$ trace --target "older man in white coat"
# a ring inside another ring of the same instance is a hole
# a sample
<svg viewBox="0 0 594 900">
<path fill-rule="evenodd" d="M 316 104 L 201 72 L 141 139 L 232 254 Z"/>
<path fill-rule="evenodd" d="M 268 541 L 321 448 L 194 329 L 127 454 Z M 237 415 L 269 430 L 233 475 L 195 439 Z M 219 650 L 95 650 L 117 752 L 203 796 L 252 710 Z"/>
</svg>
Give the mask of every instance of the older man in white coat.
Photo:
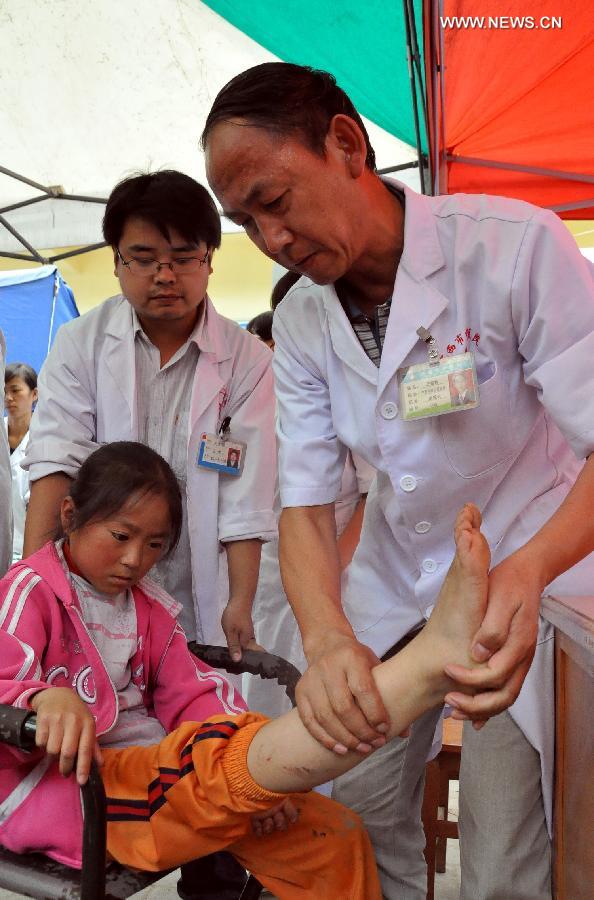
<svg viewBox="0 0 594 900">
<path fill-rule="evenodd" d="M 141 440 L 163 455 L 173 468 L 182 489 L 184 521 L 180 542 L 173 556 L 150 573 L 184 606 L 180 617 L 188 638 L 214 643 L 224 640 L 220 617 L 225 614 L 227 637 L 234 642 L 238 624 L 248 620 L 257 582 L 261 542 L 275 536 L 273 505 L 275 461 L 271 361 L 270 350 L 234 322 L 218 315 L 206 292 L 214 252 L 220 243 L 220 218 L 207 190 L 185 174 L 165 171 L 126 179 L 115 188 L 108 201 L 104 221 L 104 237 L 113 248 L 115 269 L 123 293 L 61 328 L 40 375 L 38 405 L 32 424 L 26 461 L 32 484 L 26 527 L 25 553 L 30 553 L 52 536 L 61 500 L 85 458 L 98 444 L 119 440 Z M 204 434 L 217 438 L 245 443 L 245 462 L 239 474 L 200 465 L 199 456 Z M 225 562 L 228 567 L 228 588 L 224 576 Z"/>
<path fill-rule="evenodd" d="M 0 431 L 0 577 L 7 571 L 12 559 L 12 489 L 10 459 L 10 453 L 6 429 L 2 427 Z M 4 384 L 4 376 L 6 351 L 5 338 L 0 330 L 0 384 Z"/>
<path fill-rule="evenodd" d="M 203 132 L 209 180 L 225 211 L 268 256 L 303 275 L 276 313 L 274 330 L 280 448 L 281 562 L 284 585 L 299 622 L 309 666 L 297 690 L 302 721 L 321 743 L 339 753 L 382 746 L 387 716 L 369 673 L 381 654 L 395 650 L 427 619 L 452 556 L 451 527 L 458 507 L 468 500 L 479 504 L 493 555 L 487 615 L 474 639 L 473 656 L 490 664 L 479 676 L 457 667 L 448 673 L 460 683 L 472 683 L 481 692 L 469 700 L 454 690 L 448 698 L 458 717 L 481 722 L 494 715 L 481 732 L 465 727 L 461 779 L 462 897 L 466 900 L 542 900 L 551 896 L 550 847 L 552 751 L 552 635 L 538 615 L 544 589 L 591 594 L 594 571 L 594 458 L 584 462 L 594 448 L 594 401 L 590 373 L 594 347 L 594 290 L 592 270 L 557 217 L 522 202 L 477 196 L 421 197 L 376 174 L 373 150 L 359 115 L 330 75 L 289 64 L 273 63 L 251 69 L 232 80 L 217 96 Z M 429 714 L 393 747 L 382 748 L 340 785 L 336 796 L 362 813 L 375 847 L 385 897 L 420 900 L 426 895 L 420 810 L 425 763 L 436 720 Z M 362 536 L 341 595 L 333 512 L 346 446 L 379 470 L 367 502 Z M 453 408 L 446 375 L 455 371 L 471 371 L 479 405 Z"/>
</svg>

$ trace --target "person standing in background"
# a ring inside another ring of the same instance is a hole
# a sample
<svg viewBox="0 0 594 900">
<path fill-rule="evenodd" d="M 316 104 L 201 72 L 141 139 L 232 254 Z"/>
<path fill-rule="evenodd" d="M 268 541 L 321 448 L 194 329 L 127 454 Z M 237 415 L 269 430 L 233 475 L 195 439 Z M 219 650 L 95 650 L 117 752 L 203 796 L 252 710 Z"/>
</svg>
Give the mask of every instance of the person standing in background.
<svg viewBox="0 0 594 900">
<path fill-rule="evenodd" d="M 24 363 L 13 363 L 6 367 L 4 379 L 4 392 L 6 416 L 5 421 L 8 436 L 12 482 L 13 538 L 12 563 L 18 561 L 22 556 L 26 511 L 29 499 L 29 476 L 21 467 L 29 439 L 29 429 L 34 405 L 37 400 L 37 374 L 32 367 Z"/>
<path fill-rule="evenodd" d="M 245 329 L 250 333 L 256 336 L 272 350 L 274 350 L 274 341 L 272 337 L 272 323 L 273 313 L 270 309 L 250 319 Z"/>
<path fill-rule="evenodd" d="M 0 577 L 5 573 L 10 564 L 12 553 L 12 530 L 11 481 L 10 456 L 7 434 L 5 428 L 0 428 Z M 0 330 L 0 379 L 4 377 L 6 346 L 3 334 Z"/>
</svg>

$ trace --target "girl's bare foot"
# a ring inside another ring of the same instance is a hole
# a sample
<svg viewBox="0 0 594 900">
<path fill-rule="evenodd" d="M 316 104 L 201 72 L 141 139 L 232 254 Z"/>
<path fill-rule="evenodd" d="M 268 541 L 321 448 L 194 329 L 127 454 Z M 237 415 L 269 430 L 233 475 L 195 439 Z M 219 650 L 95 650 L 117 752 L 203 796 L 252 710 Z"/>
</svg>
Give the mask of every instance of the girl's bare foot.
<svg viewBox="0 0 594 900">
<path fill-rule="evenodd" d="M 468 504 L 459 512 L 455 526 L 456 554 L 441 588 L 436 605 L 427 625 L 420 636 L 433 663 L 437 665 L 443 678 L 444 693 L 452 687 L 452 682 L 444 673 L 444 666 L 455 663 L 470 667 L 478 666 L 470 656 L 471 641 L 484 616 L 487 604 L 490 551 L 486 540 L 480 531 L 481 517 L 478 508 L 472 504 Z"/>
</svg>

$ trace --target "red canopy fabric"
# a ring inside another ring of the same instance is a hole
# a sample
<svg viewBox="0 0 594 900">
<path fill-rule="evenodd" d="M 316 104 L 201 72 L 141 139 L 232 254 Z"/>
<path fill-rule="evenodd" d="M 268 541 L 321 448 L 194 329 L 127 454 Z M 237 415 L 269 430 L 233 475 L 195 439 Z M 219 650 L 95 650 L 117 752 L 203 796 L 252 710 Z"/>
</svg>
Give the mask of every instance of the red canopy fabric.
<svg viewBox="0 0 594 900">
<path fill-rule="evenodd" d="M 440 159 L 437 192 L 482 192 L 521 198 L 542 206 L 555 207 L 566 218 L 594 218 L 594 16 L 592 0 L 527 0 L 522 4 L 490 0 L 445 0 L 441 19 L 433 1 L 427 4 L 425 22 L 427 82 L 430 100 L 430 145 L 433 157 Z M 491 162 L 550 170 L 587 177 L 584 181 L 492 167 Z M 561 209 L 585 201 L 592 201 L 588 209 Z M 461 158 L 488 163 L 464 162 Z"/>
</svg>

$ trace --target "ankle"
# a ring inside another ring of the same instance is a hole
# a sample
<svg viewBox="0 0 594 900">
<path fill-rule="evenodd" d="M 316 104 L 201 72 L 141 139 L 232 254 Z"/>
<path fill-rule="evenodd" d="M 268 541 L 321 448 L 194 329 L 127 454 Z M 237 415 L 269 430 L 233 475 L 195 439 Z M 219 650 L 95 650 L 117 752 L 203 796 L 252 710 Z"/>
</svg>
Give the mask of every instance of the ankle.
<svg viewBox="0 0 594 900">
<path fill-rule="evenodd" d="M 445 666 L 452 661 L 448 656 L 447 647 L 438 631 L 426 626 L 416 640 L 418 657 L 423 667 L 422 676 L 428 695 L 429 705 L 432 707 L 443 703 L 445 695 L 452 688 L 453 682 L 445 672 Z"/>
</svg>

